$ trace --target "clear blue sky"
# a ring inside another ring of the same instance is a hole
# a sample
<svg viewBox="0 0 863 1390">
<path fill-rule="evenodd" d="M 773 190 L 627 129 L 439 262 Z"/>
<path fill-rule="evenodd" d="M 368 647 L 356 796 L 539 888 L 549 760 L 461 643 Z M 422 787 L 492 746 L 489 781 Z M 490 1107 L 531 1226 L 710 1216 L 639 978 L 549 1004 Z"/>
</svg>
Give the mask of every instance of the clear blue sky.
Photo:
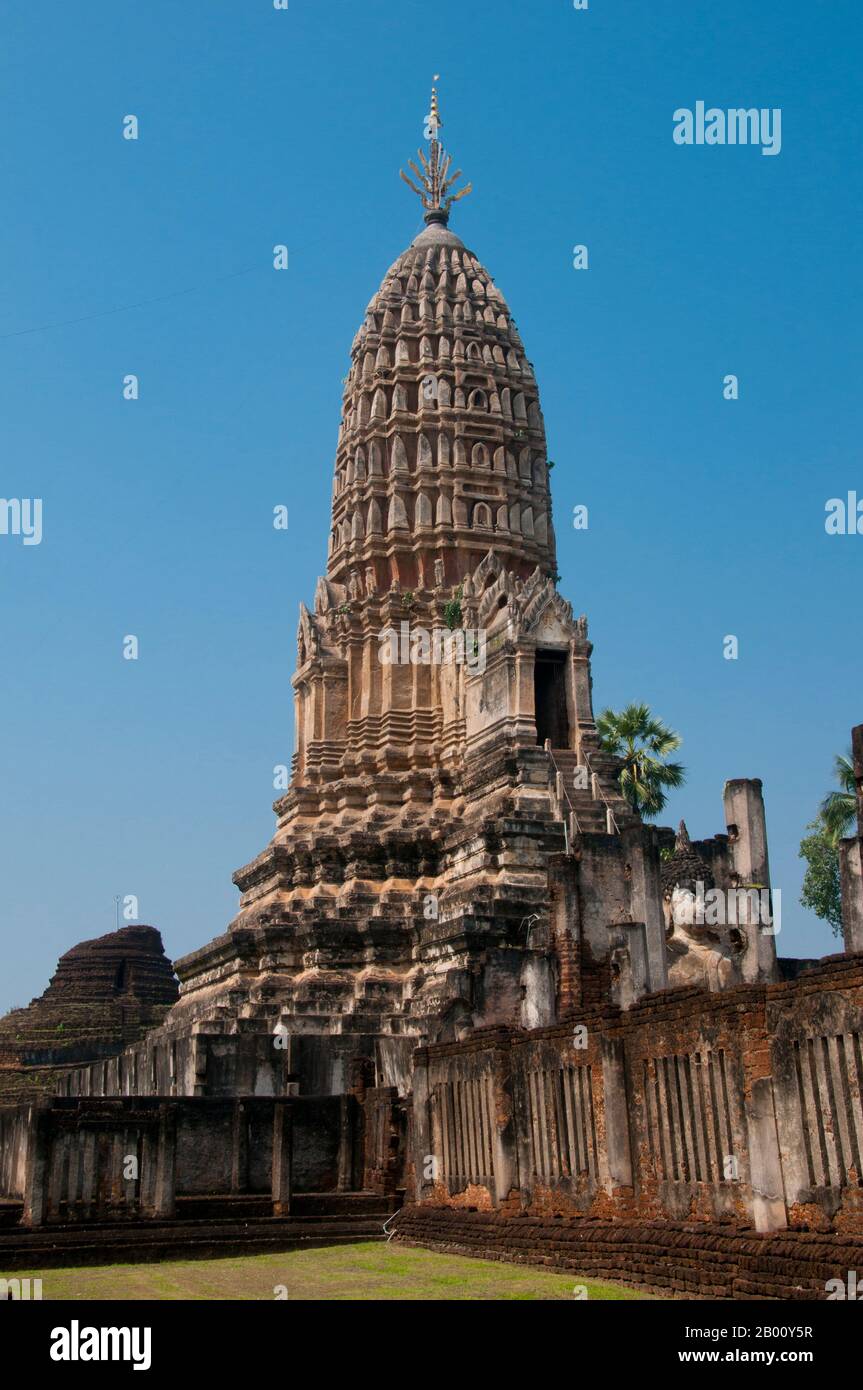
<svg viewBox="0 0 863 1390">
<path fill-rule="evenodd" d="M 0 317 L 2 495 L 44 499 L 43 544 L 0 536 L 3 744 L 0 843 L 1 1009 L 41 993 L 61 951 L 112 926 L 114 894 L 134 894 L 175 958 L 223 931 L 238 901 L 229 875 L 263 848 L 272 833 L 272 765 L 291 760 L 296 614 L 323 568 L 340 397 L 352 336 L 386 269 L 420 228 L 420 209 L 396 173 L 418 144 L 432 73 L 439 72 L 445 138 L 476 189 L 454 212 L 453 226 L 489 268 L 513 309 L 539 381 L 550 443 L 562 590 L 591 621 L 597 708 L 642 699 L 683 734 L 689 781 L 667 810 L 698 838 L 721 831 L 724 779 L 763 777 L 774 884 L 783 890 L 782 954 L 818 954 L 834 948 L 831 933 L 799 907 L 798 842 L 863 711 L 859 609 L 863 538 L 825 535 L 824 501 L 863 485 L 860 461 L 860 7 L 858 0 L 638 3 L 457 0 L 292 0 L 286 14 L 266 0 L 90 1 L 85 5 L 3 5 L 0 170 L 4 199 Z M 753 148 L 675 146 L 671 113 L 696 103 L 782 108 L 782 154 L 769 159 Z M 270 269 L 274 243 L 289 245 L 290 270 Z M 571 530 L 574 504 L 590 506 L 589 532 Z M 573 244 L 589 245 L 590 271 L 572 270 Z M 276 503 L 291 509 L 287 535 L 270 526 Z M 121 659 L 125 633 L 140 637 L 140 660 Z M 725 374 L 740 376 L 740 400 L 722 400 Z M 140 118 L 138 142 L 120 138 L 124 115 Z M 140 400 L 122 399 L 125 374 L 140 376 Z M 722 638 L 739 637 L 739 660 L 723 660 Z"/>
</svg>

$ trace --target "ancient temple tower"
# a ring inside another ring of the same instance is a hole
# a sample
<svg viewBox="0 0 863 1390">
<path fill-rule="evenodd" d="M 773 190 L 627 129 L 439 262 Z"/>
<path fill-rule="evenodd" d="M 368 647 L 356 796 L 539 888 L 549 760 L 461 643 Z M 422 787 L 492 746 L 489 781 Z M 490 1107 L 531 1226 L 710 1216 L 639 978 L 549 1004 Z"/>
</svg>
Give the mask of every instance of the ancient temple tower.
<svg viewBox="0 0 863 1390">
<path fill-rule="evenodd" d="M 480 262 L 447 225 L 455 180 L 440 144 L 437 99 L 433 92 L 428 158 L 420 152 L 422 189 L 405 179 L 424 200 L 426 228 L 390 268 L 369 305 L 353 343 L 336 454 L 327 576 L 318 583 L 313 615 L 302 609 L 296 687 L 298 743 L 294 785 L 281 810 L 286 829 L 300 815 L 334 814 L 339 823 L 370 805 L 432 804 L 449 798 L 451 772 L 464 756 L 467 727 L 463 673 L 486 659 L 476 639 L 463 650 L 472 597 L 479 597 L 472 578 L 486 556 L 509 575 L 508 590 L 528 580 L 535 590 L 553 577 L 556 568 L 544 429 L 535 377 L 505 300 Z M 437 646 L 459 642 L 462 660 L 452 664 L 410 649 L 437 630 Z M 405 641 L 415 660 L 403 661 L 403 623 L 412 631 Z M 399 637 L 392 661 L 383 633 Z"/>
<path fill-rule="evenodd" d="M 295 688 L 297 741 L 290 788 L 275 805 L 278 826 L 270 846 L 233 877 L 243 896 L 229 932 L 177 964 L 182 988 L 172 1027 L 281 1028 L 295 1041 L 293 1071 L 313 1070 L 317 1087 L 338 1089 L 347 1057 L 358 1052 L 374 1059 L 379 1076 L 402 1074 L 416 1042 L 493 1024 L 552 1022 L 609 968 L 608 922 L 634 918 L 645 924 L 659 984 L 663 928 L 657 863 L 650 883 L 628 842 L 645 831 L 618 793 L 614 762 L 599 749 L 593 716 L 587 624 L 558 593 L 545 429 L 534 372 L 505 299 L 480 260 L 447 225 L 459 178 L 440 142 L 441 121 L 434 93 L 423 150 L 406 181 L 423 200 L 426 227 L 388 270 L 353 339 L 338 436 L 326 575 L 319 579 L 312 608 L 301 606 Z"/>
</svg>

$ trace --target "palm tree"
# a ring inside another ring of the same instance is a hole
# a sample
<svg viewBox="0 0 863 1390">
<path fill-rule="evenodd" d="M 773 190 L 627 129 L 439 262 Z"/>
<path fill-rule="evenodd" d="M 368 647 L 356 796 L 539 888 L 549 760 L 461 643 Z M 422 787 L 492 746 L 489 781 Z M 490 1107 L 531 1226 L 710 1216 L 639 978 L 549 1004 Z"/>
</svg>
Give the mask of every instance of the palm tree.
<svg viewBox="0 0 863 1390">
<path fill-rule="evenodd" d="M 618 713 L 606 708 L 597 719 L 597 727 L 604 750 L 624 760 L 619 779 L 621 792 L 635 811 L 648 818 L 653 818 L 663 810 L 667 801 L 666 789 L 681 787 L 685 780 L 685 768 L 679 763 L 665 761 L 682 743 L 681 737 L 652 715 L 647 704 L 631 704 Z"/>
<path fill-rule="evenodd" d="M 829 792 L 822 802 L 820 809 L 820 817 L 829 838 L 834 846 L 852 830 L 856 817 L 856 792 L 853 762 L 850 756 L 836 755 L 834 762 L 834 773 L 840 789 Z"/>
</svg>

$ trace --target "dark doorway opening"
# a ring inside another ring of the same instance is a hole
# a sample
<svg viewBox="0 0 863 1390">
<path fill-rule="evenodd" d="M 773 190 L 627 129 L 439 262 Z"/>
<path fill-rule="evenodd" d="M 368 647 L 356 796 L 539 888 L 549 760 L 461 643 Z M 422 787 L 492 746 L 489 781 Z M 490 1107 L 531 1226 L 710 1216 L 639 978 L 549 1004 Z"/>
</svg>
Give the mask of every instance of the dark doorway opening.
<svg viewBox="0 0 863 1390">
<path fill-rule="evenodd" d="M 536 653 L 534 673 L 535 714 L 538 744 L 542 746 L 548 738 L 554 748 L 569 748 L 569 730 L 566 699 L 566 652 L 540 649 Z"/>
</svg>

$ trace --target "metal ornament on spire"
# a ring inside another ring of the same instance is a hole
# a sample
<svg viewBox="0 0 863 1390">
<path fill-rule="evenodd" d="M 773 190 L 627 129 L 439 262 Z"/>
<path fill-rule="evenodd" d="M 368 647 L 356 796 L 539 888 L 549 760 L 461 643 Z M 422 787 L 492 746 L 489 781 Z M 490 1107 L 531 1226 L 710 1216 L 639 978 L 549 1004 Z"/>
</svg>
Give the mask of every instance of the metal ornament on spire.
<svg viewBox="0 0 863 1390">
<path fill-rule="evenodd" d="M 462 175 L 460 168 L 450 175 L 451 158 L 444 150 L 439 139 L 439 132 L 443 123 L 440 117 L 436 87 L 432 86 L 431 105 L 424 123 L 424 137 L 429 143 L 427 157 L 421 149 L 417 151 L 421 169 L 412 160 L 408 160 L 409 166 L 419 181 L 419 186 L 400 169 L 400 176 L 404 181 L 421 200 L 425 211 L 425 222 L 447 225 L 451 204 L 472 191 L 472 183 L 456 192 L 449 191 Z"/>
</svg>

